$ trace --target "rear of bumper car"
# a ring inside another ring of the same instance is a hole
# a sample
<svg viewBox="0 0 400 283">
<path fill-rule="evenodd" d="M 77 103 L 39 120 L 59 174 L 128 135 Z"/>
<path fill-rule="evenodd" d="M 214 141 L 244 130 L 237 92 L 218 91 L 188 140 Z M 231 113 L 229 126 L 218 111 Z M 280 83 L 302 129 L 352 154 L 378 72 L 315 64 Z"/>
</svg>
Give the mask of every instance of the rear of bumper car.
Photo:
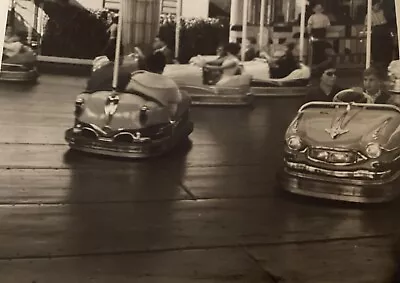
<svg viewBox="0 0 400 283">
<path fill-rule="evenodd" d="M 324 199 L 348 202 L 361 203 L 379 203 L 391 201 L 397 197 L 400 191 L 398 187 L 399 183 L 399 172 L 390 170 L 373 171 L 365 170 L 329 170 L 301 163 L 290 162 L 285 159 L 285 167 L 279 175 L 279 180 L 281 185 L 284 190 L 294 194 Z"/>
<path fill-rule="evenodd" d="M 71 149 L 89 153 L 97 154 L 107 156 L 128 158 L 137 159 L 141 159 L 159 156 L 171 150 L 190 135 L 193 130 L 193 123 L 188 119 L 183 119 L 173 124 L 172 123 L 164 135 L 159 136 L 147 137 L 134 137 L 134 135 L 126 135 L 124 139 L 118 140 L 112 137 L 99 136 L 93 128 L 87 127 L 76 127 L 68 129 L 65 133 L 65 139 L 68 143 Z"/>
<path fill-rule="evenodd" d="M 187 86 L 180 86 L 180 89 L 185 90 L 190 96 L 192 101 L 190 105 L 199 106 L 248 106 L 252 104 L 254 97 L 252 93 L 247 91 L 242 90 L 237 88 L 219 88 L 212 86 L 197 87 Z"/>
<path fill-rule="evenodd" d="M 27 67 L 23 65 L 3 63 L 1 67 L 0 76 L 0 81 L 11 82 L 36 82 L 36 81 L 39 76 L 38 72 L 36 68 L 37 67 Z"/>
<path fill-rule="evenodd" d="M 251 91 L 255 96 L 266 97 L 278 97 L 283 96 L 288 97 L 305 96 L 309 88 L 309 79 L 305 79 L 303 80 L 298 80 L 285 82 L 283 81 L 272 81 L 274 80 L 263 82 L 265 81 L 252 81 L 251 86 Z"/>
</svg>

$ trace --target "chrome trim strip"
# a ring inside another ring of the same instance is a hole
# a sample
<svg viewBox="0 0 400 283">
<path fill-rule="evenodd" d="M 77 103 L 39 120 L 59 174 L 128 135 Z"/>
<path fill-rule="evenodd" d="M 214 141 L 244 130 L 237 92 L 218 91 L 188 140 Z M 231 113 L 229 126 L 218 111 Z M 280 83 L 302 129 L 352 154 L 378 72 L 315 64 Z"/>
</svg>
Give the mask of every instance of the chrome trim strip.
<svg viewBox="0 0 400 283">
<path fill-rule="evenodd" d="M 327 107 L 342 106 L 346 106 L 351 105 L 353 106 L 364 107 L 368 109 L 374 109 L 379 110 L 377 109 L 389 110 L 393 110 L 399 113 L 400 113 L 400 108 L 396 106 L 387 104 L 375 104 L 355 103 L 335 102 L 310 102 L 301 106 L 300 110 L 299 108 L 299 113 L 306 109 L 313 106 Z"/>
<path fill-rule="evenodd" d="M 392 173 L 392 170 L 389 170 L 381 172 L 375 172 L 367 170 L 344 171 L 337 171 L 324 169 L 308 165 L 302 163 L 298 163 L 292 162 L 285 160 L 286 166 L 291 169 L 298 170 L 302 170 L 311 173 L 323 174 L 327 176 L 335 177 L 340 178 L 367 178 L 371 179 L 382 178 Z M 397 175 L 400 171 L 396 173 Z"/>
</svg>

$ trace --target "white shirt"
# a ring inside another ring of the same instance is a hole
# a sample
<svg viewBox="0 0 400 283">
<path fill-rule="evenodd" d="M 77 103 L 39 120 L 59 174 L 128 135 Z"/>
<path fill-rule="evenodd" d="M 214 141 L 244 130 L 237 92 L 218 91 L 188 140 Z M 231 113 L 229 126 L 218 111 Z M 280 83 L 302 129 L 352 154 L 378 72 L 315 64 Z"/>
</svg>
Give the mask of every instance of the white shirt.
<svg viewBox="0 0 400 283">
<path fill-rule="evenodd" d="M 322 28 L 326 28 L 330 26 L 331 24 L 328 16 L 324 14 L 320 13 L 322 14 L 315 14 L 311 15 L 308 21 L 308 27 L 315 29 Z"/>
</svg>

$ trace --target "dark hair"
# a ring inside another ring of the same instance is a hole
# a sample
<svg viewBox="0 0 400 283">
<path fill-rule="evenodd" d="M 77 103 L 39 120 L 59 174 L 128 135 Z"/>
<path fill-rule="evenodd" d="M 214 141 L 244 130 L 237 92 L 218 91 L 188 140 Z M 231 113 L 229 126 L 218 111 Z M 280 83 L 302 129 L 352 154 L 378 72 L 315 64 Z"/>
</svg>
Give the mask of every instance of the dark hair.
<svg viewBox="0 0 400 283">
<path fill-rule="evenodd" d="M 249 37 L 248 40 L 250 44 L 257 44 L 257 41 L 255 37 Z"/>
<path fill-rule="evenodd" d="M 162 34 L 158 34 L 155 38 L 159 38 L 158 39 L 166 44 L 167 44 L 167 37 Z"/>
<path fill-rule="evenodd" d="M 163 53 L 159 52 L 156 52 L 156 53 L 149 55 L 146 60 L 146 70 L 150 72 L 157 73 L 163 73 L 164 69 L 166 65 L 166 59 Z"/>
<path fill-rule="evenodd" d="M 224 47 L 225 51 L 230 53 L 234 55 L 238 54 L 240 50 L 241 49 L 239 44 L 235 43 L 231 43 L 233 42 L 229 43 Z"/>
<path fill-rule="evenodd" d="M 287 44 L 286 43 L 286 47 L 287 47 L 289 52 L 292 52 L 295 48 L 296 44 L 292 42 L 291 42 Z"/>
<path fill-rule="evenodd" d="M 379 67 L 373 66 L 374 67 L 370 67 L 363 71 L 363 77 L 370 76 L 374 76 L 381 81 L 385 79 L 385 72 L 382 71 Z"/>
<path fill-rule="evenodd" d="M 115 16 L 113 17 L 112 18 L 112 23 L 113 23 L 117 24 L 119 20 L 119 16 Z"/>
</svg>

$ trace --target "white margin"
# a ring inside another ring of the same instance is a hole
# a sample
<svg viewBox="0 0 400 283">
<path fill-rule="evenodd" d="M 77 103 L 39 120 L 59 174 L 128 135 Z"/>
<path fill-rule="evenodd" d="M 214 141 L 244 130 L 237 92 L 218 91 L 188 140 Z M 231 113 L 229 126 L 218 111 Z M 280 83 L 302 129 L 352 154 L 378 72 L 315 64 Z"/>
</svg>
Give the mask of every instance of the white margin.
<svg viewBox="0 0 400 283">
<path fill-rule="evenodd" d="M 3 49 L 5 33 L 7 21 L 7 17 L 9 8 L 9 1 L 0 0 L 0 11 L 2 11 L 2 13 L 0 15 L 0 69 L 1 71 L 2 58 L 1 60 L 3 53 Z"/>
</svg>

